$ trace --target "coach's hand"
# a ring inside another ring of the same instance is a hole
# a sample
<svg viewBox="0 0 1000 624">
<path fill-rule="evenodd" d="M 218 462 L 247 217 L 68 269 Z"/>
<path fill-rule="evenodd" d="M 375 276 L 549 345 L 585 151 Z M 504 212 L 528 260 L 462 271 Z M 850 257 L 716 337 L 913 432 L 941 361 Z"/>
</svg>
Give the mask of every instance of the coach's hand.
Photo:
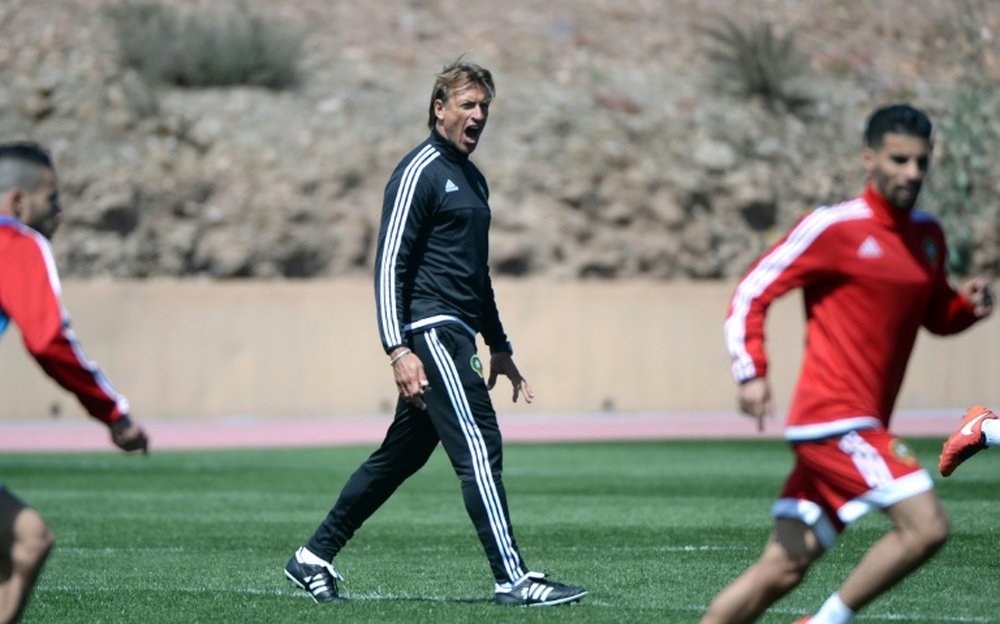
<svg viewBox="0 0 1000 624">
<path fill-rule="evenodd" d="M 427 409 L 423 398 L 424 393 L 430 390 L 428 381 L 420 358 L 406 347 L 399 347 L 390 354 L 390 360 L 396 385 L 399 393 L 402 398 L 419 409 Z"/>
<path fill-rule="evenodd" d="M 770 388 L 766 377 L 758 377 L 742 382 L 738 387 L 738 402 L 741 412 L 756 418 L 758 431 L 764 431 L 764 417 L 773 417 L 773 407 Z"/>
<path fill-rule="evenodd" d="M 513 361 L 511 354 L 507 352 L 496 352 L 491 355 L 490 364 L 490 370 L 488 380 L 488 389 L 492 390 L 495 385 L 498 375 L 502 374 L 508 377 L 511 381 L 513 388 L 513 394 L 512 399 L 516 404 L 519 394 L 523 394 L 526 402 L 531 403 L 534 398 L 533 392 Z"/>
<path fill-rule="evenodd" d="M 113 443 L 121 449 L 127 452 L 140 451 L 144 454 L 148 454 L 148 438 L 144 431 L 139 425 L 135 423 L 127 416 L 122 416 L 119 420 L 110 425 L 111 437 Z"/>
</svg>

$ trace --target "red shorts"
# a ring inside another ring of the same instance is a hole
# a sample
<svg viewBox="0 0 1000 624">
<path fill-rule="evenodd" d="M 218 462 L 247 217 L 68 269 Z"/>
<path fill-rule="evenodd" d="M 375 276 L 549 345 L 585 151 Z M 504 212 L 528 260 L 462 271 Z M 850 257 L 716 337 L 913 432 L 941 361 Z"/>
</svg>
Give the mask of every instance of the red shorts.
<svg viewBox="0 0 1000 624">
<path fill-rule="evenodd" d="M 874 508 L 882 509 L 933 488 L 933 483 L 930 476 L 920 465 L 907 445 L 884 429 L 876 428 L 849 432 L 841 436 L 816 441 L 800 442 L 793 445 L 796 463 L 773 510 L 774 517 L 797 519 L 813 528 L 825 548 L 831 547 L 844 527 Z"/>
</svg>

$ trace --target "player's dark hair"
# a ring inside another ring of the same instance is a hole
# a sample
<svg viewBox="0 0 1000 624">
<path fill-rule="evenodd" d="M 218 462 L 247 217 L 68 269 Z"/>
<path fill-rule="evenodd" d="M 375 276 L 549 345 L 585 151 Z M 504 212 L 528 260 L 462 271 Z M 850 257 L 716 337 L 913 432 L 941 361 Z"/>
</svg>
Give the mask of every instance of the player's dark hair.
<svg viewBox="0 0 1000 624">
<path fill-rule="evenodd" d="M 472 83 L 482 88 L 486 93 L 486 103 L 491 102 L 495 95 L 495 87 L 491 72 L 480 65 L 463 61 L 461 56 L 456 61 L 444 67 L 441 72 L 437 74 L 430 100 L 429 108 L 428 127 L 432 129 L 436 126 L 435 101 L 447 102 L 454 90 L 467 84 Z"/>
<path fill-rule="evenodd" d="M 37 143 L 25 141 L 0 143 L 0 193 L 4 193 L 15 187 L 30 191 L 36 190 L 42 181 L 41 171 L 47 169 L 54 170 L 53 162 L 49 153 Z"/>
<path fill-rule="evenodd" d="M 883 144 L 885 134 L 900 134 L 917 137 L 930 141 L 933 125 L 928 116 L 920 110 L 906 104 L 894 104 L 875 110 L 869 118 L 864 135 L 865 145 L 870 148 L 877 149 Z"/>
</svg>

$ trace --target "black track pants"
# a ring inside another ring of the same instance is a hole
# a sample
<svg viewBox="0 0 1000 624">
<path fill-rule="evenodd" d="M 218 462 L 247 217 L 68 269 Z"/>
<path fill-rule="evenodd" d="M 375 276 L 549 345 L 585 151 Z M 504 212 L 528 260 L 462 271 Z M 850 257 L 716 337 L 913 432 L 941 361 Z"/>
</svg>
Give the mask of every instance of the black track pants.
<svg viewBox="0 0 1000 624">
<path fill-rule="evenodd" d="M 337 501 L 308 544 L 310 551 L 331 560 L 364 522 L 384 503 L 400 484 L 425 464 L 440 440 L 460 480 L 465 505 L 487 555 L 497 582 L 515 581 L 527 572 L 514 541 L 502 479 L 502 441 L 495 414 L 478 362 L 474 339 L 459 327 L 447 325 L 429 329 L 415 335 L 411 347 L 423 363 L 431 390 L 425 393 L 426 412 L 399 399 L 394 419 L 380 448 L 369 457 L 348 480 Z"/>
</svg>

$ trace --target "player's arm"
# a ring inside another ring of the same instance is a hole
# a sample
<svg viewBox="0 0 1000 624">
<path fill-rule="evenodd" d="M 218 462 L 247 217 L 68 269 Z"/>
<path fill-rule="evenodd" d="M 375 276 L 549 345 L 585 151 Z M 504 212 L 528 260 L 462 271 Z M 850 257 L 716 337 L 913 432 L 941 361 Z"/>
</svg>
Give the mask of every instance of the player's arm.
<svg viewBox="0 0 1000 624">
<path fill-rule="evenodd" d="M 939 281 L 929 302 L 923 322 L 924 327 L 935 334 L 942 335 L 954 334 L 962 331 L 991 314 L 993 310 L 993 294 L 988 281 L 981 276 L 967 282 L 957 291 L 945 280 Z"/>
<path fill-rule="evenodd" d="M 822 212 L 815 211 L 802 219 L 781 239 L 756 261 L 739 282 L 730 301 L 724 328 L 727 348 L 731 356 L 733 377 L 738 383 L 737 402 L 742 412 L 758 419 L 758 428 L 763 429 L 762 417 L 772 415 L 773 411 L 770 388 L 767 378 L 768 368 L 765 327 L 768 310 L 775 300 L 791 290 L 806 285 L 828 274 L 835 253 L 837 238 L 835 228 L 827 226 Z"/>
<path fill-rule="evenodd" d="M 802 285 L 806 269 L 802 263 L 788 262 L 783 250 L 784 241 L 781 241 L 762 256 L 750 269 L 739 282 L 730 300 L 724 327 L 726 345 L 731 357 L 733 377 L 739 384 L 752 379 L 766 377 L 768 370 L 765 329 L 767 314 L 772 303 L 790 290 Z"/>
<path fill-rule="evenodd" d="M 771 303 L 780 294 L 777 288 L 759 292 L 753 291 L 749 281 L 753 275 L 753 268 L 737 287 L 731 300 L 725 325 L 726 342 L 732 361 L 732 372 L 737 382 L 737 404 L 741 413 L 756 418 L 758 431 L 763 431 L 764 418 L 773 416 L 773 406 L 768 378 L 768 358 L 765 343 L 765 326 L 767 313 Z"/>
<path fill-rule="evenodd" d="M 148 452 L 148 439 L 142 428 L 130 419 L 127 399 L 115 391 L 98 366 L 87 359 L 67 322 L 53 337 L 49 342 L 34 350 L 28 349 L 44 371 L 58 383 L 75 395 L 91 416 L 103 422 L 109 427 L 112 442 L 122 450 Z"/>
<path fill-rule="evenodd" d="M 994 305 L 992 288 L 988 280 L 981 276 L 973 278 L 964 283 L 957 291 L 953 288 L 948 278 L 946 263 L 947 254 L 943 233 L 937 228 L 937 238 L 940 251 L 938 255 L 938 265 L 935 271 L 934 289 L 930 298 L 923 323 L 928 330 L 935 334 L 946 335 L 960 332 L 982 319 L 992 314 Z"/>
<path fill-rule="evenodd" d="M 60 296 L 61 287 L 47 243 L 25 239 L 17 243 L 22 246 L 16 255 L 18 266 L 5 272 L 2 306 L 21 331 L 26 349 L 49 376 L 61 386 L 74 394 L 89 414 L 109 426 L 114 444 L 125 450 L 145 450 L 147 442 L 144 432 L 129 419 L 127 399 L 115 391 L 98 366 L 87 358 L 73 332 Z"/>
<path fill-rule="evenodd" d="M 411 278 L 410 265 L 413 247 L 434 204 L 434 198 L 427 180 L 419 172 L 415 177 L 403 176 L 401 171 L 397 171 L 390 180 L 385 190 L 377 251 L 375 290 L 379 329 L 383 348 L 388 356 L 397 390 L 405 400 L 422 409 L 426 407 L 422 397 L 429 384 L 420 358 L 405 344 L 404 327 L 404 314 L 406 306 L 406 285 Z"/>
</svg>

